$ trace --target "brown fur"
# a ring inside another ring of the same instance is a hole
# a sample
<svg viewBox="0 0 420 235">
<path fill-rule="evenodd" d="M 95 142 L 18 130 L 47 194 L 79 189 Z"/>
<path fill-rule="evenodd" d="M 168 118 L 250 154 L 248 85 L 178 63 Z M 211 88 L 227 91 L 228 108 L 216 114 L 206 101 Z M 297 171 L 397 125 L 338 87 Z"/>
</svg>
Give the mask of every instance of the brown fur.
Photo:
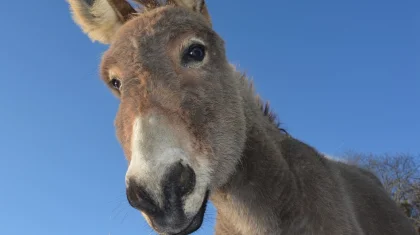
<svg viewBox="0 0 420 235">
<path fill-rule="evenodd" d="M 206 154 L 212 164 L 211 199 L 217 209 L 216 235 L 301 234 L 322 234 L 408 235 L 416 233 L 409 221 L 396 206 L 376 179 L 357 168 L 327 159 L 313 148 L 280 131 L 275 117 L 256 95 L 246 77 L 237 71 L 229 64 L 225 56 L 224 41 L 213 31 L 204 1 L 173 1 L 170 6 L 161 6 L 152 1 L 137 1 L 146 3 L 149 10 L 134 17 L 125 15 L 124 19 L 130 19 L 112 37 L 111 47 L 104 55 L 101 67 L 102 78 L 107 85 L 114 75 L 122 81 L 121 92 L 111 88 L 121 101 L 116 120 L 117 135 L 130 162 L 132 126 L 136 116 L 154 112 L 164 114 L 174 128 L 178 128 L 184 138 L 191 139 L 195 144 L 194 151 Z M 192 37 L 196 37 L 203 41 L 207 48 L 207 58 L 200 67 L 186 68 L 180 65 L 180 54 L 183 50 L 183 45 Z M 90 20 L 78 20 L 82 28 L 89 27 L 82 23 Z"/>
</svg>

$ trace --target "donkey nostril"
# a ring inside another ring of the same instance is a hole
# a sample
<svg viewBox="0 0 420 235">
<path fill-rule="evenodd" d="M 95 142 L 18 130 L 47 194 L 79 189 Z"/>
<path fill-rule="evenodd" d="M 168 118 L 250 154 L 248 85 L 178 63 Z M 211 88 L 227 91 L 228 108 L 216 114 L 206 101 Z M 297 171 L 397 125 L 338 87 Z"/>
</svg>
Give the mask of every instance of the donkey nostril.
<svg viewBox="0 0 420 235">
<path fill-rule="evenodd" d="M 142 211 L 148 214 L 153 214 L 157 213 L 158 209 L 156 205 L 152 199 L 146 192 L 144 189 L 137 184 L 132 181 L 131 181 L 128 186 L 126 190 L 127 199 L 129 203 L 132 207 Z"/>
<path fill-rule="evenodd" d="M 184 166 L 182 163 L 178 163 L 170 167 L 164 179 L 164 187 L 167 194 L 174 194 L 180 197 L 184 196 L 192 192 L 194 188 L 196 183 L 196 179 L 195 174 L 192 168 L 188 166 Z"/>
<path fill-rule="evenodd" d="M 185 195 L 190 193 L 193 189 L 195 185 L 195 174 L 192 168 L 188 166 L 186 166 L 182 172 L 180 178 L 181 191 L 181 195 Z"/>
</svg>

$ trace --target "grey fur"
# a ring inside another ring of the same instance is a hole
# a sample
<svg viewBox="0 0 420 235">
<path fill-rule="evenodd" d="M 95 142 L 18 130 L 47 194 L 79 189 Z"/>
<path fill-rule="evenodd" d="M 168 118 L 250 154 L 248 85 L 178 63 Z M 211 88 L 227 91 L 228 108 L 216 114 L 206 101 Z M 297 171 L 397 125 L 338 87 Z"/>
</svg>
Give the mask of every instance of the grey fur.
<svg viewBox="0 0 420 235">
<path fill-rule="evenodd" d="M 101 69 L 105 83 L 110 84 L 110 71 L 114 71 L 123 84 L 121 91 L 112 90 L 122 100 L 116 121 L 117 134 L 129 161 L 130 159 L 130 126 L 135 116 L 158 110 L 166 115 L 173 125 L 188 130 L 198 144 L 196 151 L 210 150 L 207 155 L 212 164 L 211 198 L 217 209 L 216 235 L 258 235 L 262 234 L 303 235 L 410 235 L 417 234 L 410 222 L 387 194 L 378 179 L 371 173 L 349 165 L 327 159 L 312 147 L 292 137 L 279 129 L 273 117 L 256 96 L 246 77 L 234 69 L 226 60 L 223 40 L 213 31 L 208 14 L 185 8 L 188 4 L 178 4 L 178 7 L 165 6 L 140 14 L 127 22 L 112 37 L 112 45 L 104 56 Z M 198 37 L 206 43 L 208 50 L 208 59 L 198 68 L 189 70 L 179 66 L 177 61 L 182 43 L 189 36 Z"/>
</svg>

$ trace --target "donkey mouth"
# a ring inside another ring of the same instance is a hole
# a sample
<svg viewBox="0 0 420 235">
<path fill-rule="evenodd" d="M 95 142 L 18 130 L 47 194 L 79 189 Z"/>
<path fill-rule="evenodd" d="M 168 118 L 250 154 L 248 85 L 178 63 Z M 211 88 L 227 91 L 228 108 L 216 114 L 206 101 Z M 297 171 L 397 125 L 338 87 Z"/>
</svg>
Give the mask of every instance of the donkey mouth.
<svg viewBox="0 0 420 235">
<path fill-rule="evenodd" d="M 193 218 L 190 223 L 185 229 L 178 233 L 172 234 L 167 234 L 170 235 L 187 235 L 192 233 L 198 230 L 201 226 L 203 222 L 209 196 L 210 192 L 208 191 L 207 191 L 202 204 L 199 211 L 198 212 Z"/>
</svg>

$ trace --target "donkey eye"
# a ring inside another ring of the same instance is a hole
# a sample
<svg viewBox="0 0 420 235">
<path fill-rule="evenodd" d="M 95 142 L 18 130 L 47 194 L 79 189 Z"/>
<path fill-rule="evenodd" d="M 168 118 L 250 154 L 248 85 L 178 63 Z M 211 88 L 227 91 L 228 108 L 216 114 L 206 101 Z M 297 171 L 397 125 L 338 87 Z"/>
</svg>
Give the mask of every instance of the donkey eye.
<svg viewBox="0 0 420 235">
<path fill-rule="evenodd" d="M 112 78 L 110 82 L 110 83 L 115 89 L 119 90 L 121 86 L 121 82 L 120 80 L 116 78 Z"/>
<path fill-rule="evenodd" d="M 206 54 L 205 52 L 205 48 L 203 45 L 199 44 L 193 44 L 185 51 L 183 55 L 182 60 L 183 65 L 187 67 L 189 64 L 198 62 L 202 62 L 204 59 Z"/>
</svg>

